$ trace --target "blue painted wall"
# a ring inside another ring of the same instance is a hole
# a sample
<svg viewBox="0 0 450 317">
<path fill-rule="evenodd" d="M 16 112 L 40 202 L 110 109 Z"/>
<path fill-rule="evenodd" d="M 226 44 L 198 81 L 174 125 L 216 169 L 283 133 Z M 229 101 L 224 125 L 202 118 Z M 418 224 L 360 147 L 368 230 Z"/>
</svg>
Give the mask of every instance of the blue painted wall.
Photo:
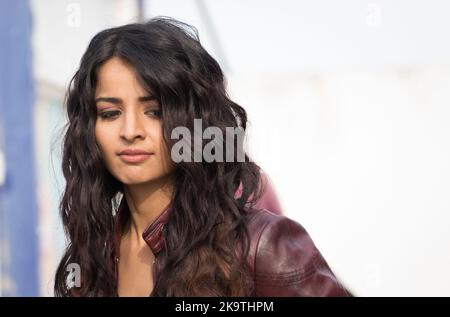
<svg viewBox="0 0 450 317">
<path fill-rule="evenodd" d="M 36 196 L 33 124 L 34 102 L 34 92 L 32 72 L 32 61 L 31 42 L 32 20 L 28 1 L 22 0 L 0 0 L 0 130 L 3 130 L 3 138 L 0 142 L 6 161 L 6 176 L 5 183 L 0 186 L 0 271 L 1 296 L 38 296 L 38 261 L 37 210 Z"/>
</svg>

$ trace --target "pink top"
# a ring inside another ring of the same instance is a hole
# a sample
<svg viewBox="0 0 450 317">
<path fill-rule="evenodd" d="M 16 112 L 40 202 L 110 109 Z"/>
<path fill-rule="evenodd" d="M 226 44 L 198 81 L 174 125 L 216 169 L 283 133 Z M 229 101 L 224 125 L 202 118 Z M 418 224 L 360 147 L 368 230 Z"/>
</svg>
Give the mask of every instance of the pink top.
<svg viewBox="0 0 450 317">
<path fill-rule="evenodd" d="M 276 214 L 282 215 L 283 214 L 281 206 L 276 194 L 271 183 L 266 175 L 263 172 L 261 175 L 261 180 L 264 186 L 263 193 L 259 200 L 254 207 L 256 209 L 266 209 Z M 242 193 L 242 182 L 235 194 L 236 199 L 240 197 Z"/>
</svg>

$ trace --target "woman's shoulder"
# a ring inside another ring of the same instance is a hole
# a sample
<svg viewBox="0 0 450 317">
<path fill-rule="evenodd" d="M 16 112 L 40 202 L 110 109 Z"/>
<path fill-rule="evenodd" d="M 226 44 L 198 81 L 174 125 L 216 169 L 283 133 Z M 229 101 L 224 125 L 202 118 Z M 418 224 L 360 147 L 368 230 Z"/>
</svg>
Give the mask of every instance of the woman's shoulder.
<svg viewBox="0 0 450 317">
<path fill-rule="evenodd" d="M 250 236 L 250 247 L 248 257 L 248 263 L 254 276 L 256 291 L 256 296 L 335 296 L 350 295 L 338 281 L 313 241 L 310 235 L 301 224 L 285 216 L 274 213 L 266 209 L 251 209 L 247 226 Z"/>
<path fill-rule="evenodd" d="M 268 255 L 274 256 L 278 259 L 286 259 L 287 262 L 291 257 L 293 252 L 299 256 L 296 260 L 296 265 L 301 267 L 309 261 L 311 257 L 316 256 L 319 252 L 306 229 L 298 222 L 286 216 L 275 213 L 267 209 L 253 209 L 249 210 L 249 215 L 247 223 L 247 228 L 250 235 L 250 240 L 251 246 L 250 251 L 253 251 L 255 257 L 265 257 Z M 254 268 L 257 270 L 264 271 L 264 266 Z"/>
</svg>

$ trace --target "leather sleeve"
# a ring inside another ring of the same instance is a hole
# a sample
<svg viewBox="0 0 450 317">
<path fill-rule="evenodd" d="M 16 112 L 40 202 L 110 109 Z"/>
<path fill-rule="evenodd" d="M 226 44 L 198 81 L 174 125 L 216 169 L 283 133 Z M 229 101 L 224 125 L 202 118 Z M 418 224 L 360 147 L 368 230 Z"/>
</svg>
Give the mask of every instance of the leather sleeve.
<svg viewBox="0 0 450 317">
<path fill-rule="evenodd" d="M 254 268 L 255 280 L 255 296 L 352 296 L 337 279 L 304 228 L 298 223 L 286 217 L 271 214 L 270 221 L 266 221 L 259 237 L 256 248 Z"/>
</svg>

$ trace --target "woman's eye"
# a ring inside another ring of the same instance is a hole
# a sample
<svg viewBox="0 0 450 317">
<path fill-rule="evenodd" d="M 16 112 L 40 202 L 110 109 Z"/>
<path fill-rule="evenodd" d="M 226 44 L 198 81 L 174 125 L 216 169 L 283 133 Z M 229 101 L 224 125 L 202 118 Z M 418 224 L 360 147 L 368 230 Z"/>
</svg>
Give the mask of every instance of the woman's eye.
<svg viewBox="0 0 450 317">
<path fill-rule="evenodd" d="M 156 118 L 160 118 L 161 116 L 161 110 L 159 109 L 153 109 L 151 110 L 147 110 L 145 113 L 145 114 Z"/>
<path fill-rule="evenodd" d="M 110 119 L 115 117 L 120 114 L 120 111 L 106 111 L 99 113 L 99 117 L 102 119 Z"/>
</svg>

